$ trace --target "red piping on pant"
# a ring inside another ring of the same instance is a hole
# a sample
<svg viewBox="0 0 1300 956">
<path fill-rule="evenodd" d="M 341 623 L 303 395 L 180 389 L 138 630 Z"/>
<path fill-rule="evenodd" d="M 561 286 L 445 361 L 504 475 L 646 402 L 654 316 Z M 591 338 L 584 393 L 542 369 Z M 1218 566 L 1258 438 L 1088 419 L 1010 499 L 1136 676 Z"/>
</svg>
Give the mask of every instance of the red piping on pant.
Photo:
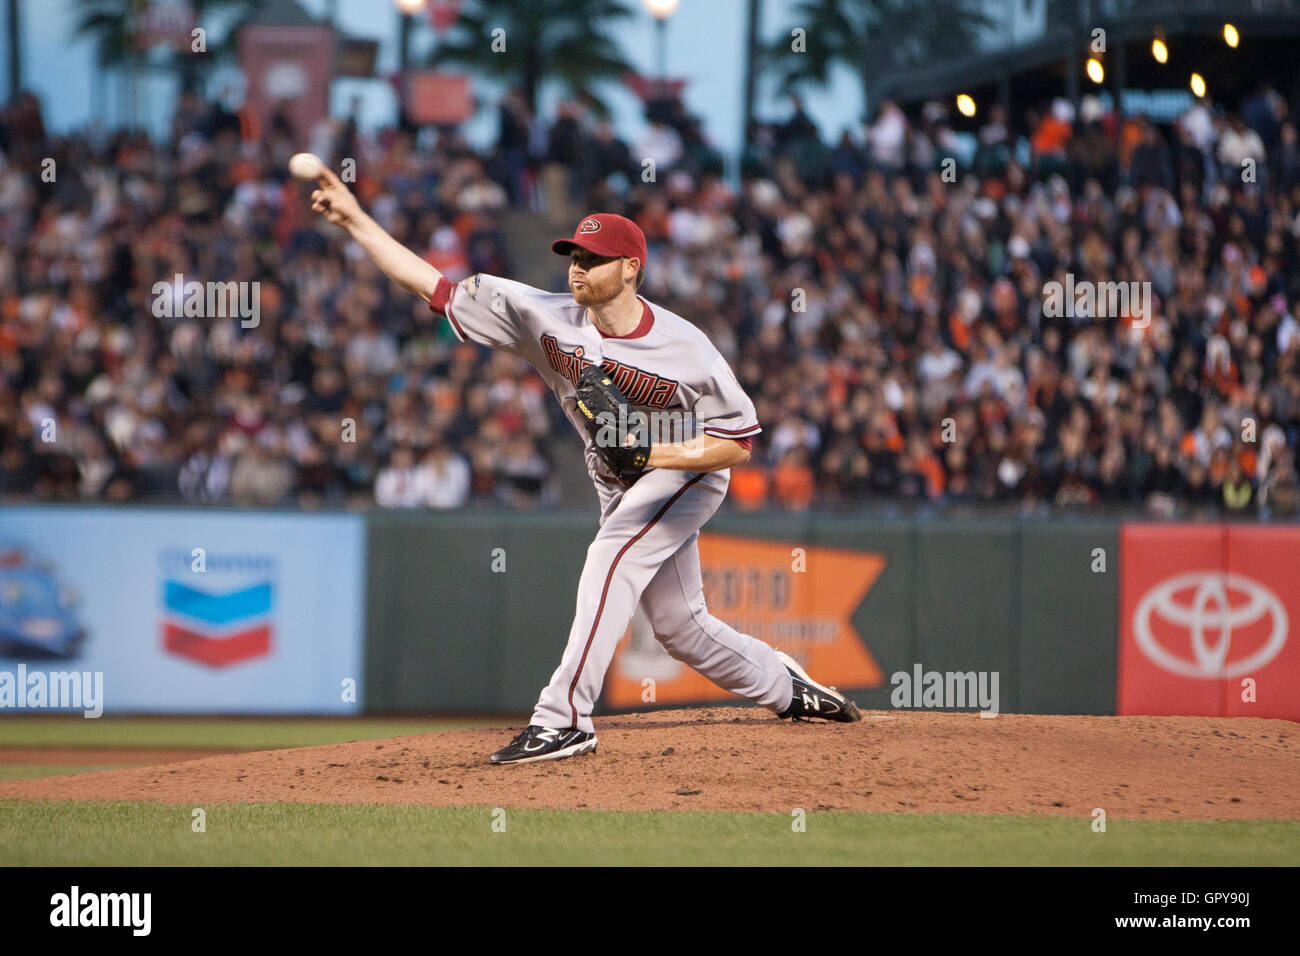
<svg viewBox="0 0 1300 956">
<path fill-rule="evenodd" d="M 601 599 L 578 667 L 569 689 L 568 702 L 573 715 L 572 729 L 578 729 L 578 715 L 573 702 L 573 696 L 600 621 L 613 573 L 625 552 L 656 524 L 679 497 L 695 483 L 704 477 L 706 473 L 699 473 L 679 489 L 661 508 L 642 530 L 633 537 L 621 548 L 611 564 L 603 586 Z"/>
</svg>

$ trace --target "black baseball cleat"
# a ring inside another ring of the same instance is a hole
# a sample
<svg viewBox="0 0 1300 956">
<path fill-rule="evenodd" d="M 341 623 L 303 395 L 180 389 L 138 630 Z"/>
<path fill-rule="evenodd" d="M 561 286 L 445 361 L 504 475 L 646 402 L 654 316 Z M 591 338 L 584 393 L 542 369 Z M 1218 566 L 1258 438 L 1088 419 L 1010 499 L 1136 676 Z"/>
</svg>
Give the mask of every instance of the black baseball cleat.
<svg viewBox="0 0 1300 956">
<path fill-rule="evenodd" d="M 516 764 L 561 759 L 596 751 L 597 739 L 594 733 L 584 732 L 574 729 L 554 729 L 530 724 L 505 747 L 490 756 L 491 764 Z"/>
<path fill-rule="evenodd" d="M 793 696 L 790 706 L 778 715 L 782 719 L 792 718 L 797 719 L 817 718 L 839 722 L 856 722 L 863 718 L 856 704 L 833 688 L 818 684 L 789 655 L 778 651 L 777 655 L 791 675 L 793 684 Z"/>
</svg>

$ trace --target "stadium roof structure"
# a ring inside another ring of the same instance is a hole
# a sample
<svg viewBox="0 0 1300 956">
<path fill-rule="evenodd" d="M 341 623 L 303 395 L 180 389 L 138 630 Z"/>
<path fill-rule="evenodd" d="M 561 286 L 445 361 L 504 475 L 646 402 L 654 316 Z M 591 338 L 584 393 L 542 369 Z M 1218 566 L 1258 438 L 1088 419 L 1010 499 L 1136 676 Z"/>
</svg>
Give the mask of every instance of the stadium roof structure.
<svg viewBox="0 0 1300 956">
<path fill-rule="evenodd" d="M 1266 79 L 1291 99 L 1300 94 L 1300 76 L 1294 68 L 1300 29 L 1300 0 L 1097 0 L 1050 4 L 1045 30 L 1030 42 L 983 51 L 960 60 L 889 74 L 877 84 L 878 99 L 889 98 L 906 105 L 968 93 L 980 101 L 995 101 L 1011 108 L 1061 95 L 1076 102 L 1082 94 L 1142 89 L 1184 89 L 1193 70 L 1206 78 L 1212 100 L 1238 100 Z M 1082 75 L 1085 61 L 1095 54 L 1102 62 L 1107 77 L 1099 87 Z M 1159 65 L 1151 55 L 1150 44 L 1158 36 L 1170 46 L 1169 63 Z M 1231 49 L 1223 40 L 1224 23 L 1236 25 L 1244 49 Z M 1105 53 L 1094 54 L 1090 46 L 1095 28 L 1105 30 Z"/>
</svg>

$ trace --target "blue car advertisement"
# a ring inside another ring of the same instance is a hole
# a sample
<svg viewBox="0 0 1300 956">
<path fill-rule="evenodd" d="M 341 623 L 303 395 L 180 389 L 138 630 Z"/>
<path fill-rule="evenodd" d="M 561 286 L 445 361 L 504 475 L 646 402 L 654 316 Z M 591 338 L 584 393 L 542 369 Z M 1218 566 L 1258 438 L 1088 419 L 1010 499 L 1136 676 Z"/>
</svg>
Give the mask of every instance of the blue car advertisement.
<svg viewBox="0 0 1300 956">
<path fill-rule="evenodd" d="M 357 516 L 228 513 L 139 509 L 14 508 L 0 511 L 0 683 L 11 689 L 20 673 L 25 681 L 55 681 L 55 673 L 102 674 L 103 713 L 266 713 L 359 714 L 362 704 L 365 523 Z M 40 695 L 0 694 L 0 715 Z"/>
<path fill-rule="evenodd" d="M 73 588 L 60 584 L 52 565 L 19 547 L 7 546 L 0 540 L 0 658 L 70 660 L 78 656 L 86 632 L 77 615 L 78 598 Z"/>
</svg>

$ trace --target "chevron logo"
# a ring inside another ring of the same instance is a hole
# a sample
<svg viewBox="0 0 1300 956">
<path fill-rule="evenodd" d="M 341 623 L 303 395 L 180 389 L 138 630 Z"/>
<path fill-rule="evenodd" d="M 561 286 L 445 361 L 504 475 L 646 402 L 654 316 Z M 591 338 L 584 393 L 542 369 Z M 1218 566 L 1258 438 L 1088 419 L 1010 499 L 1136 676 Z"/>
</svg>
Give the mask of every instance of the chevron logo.
<svg viewBox="0 0 1300 956">
<path fill-rule="evenodd" d="M 272 640 L 271 613 L 273 606 L 273 588 L 270 581 L 234 590 L 218 593 L 204 591 L 174 580 L 162 580 L 163 623 L 162 636 L 164 649 L 168 652 L 211 667 L 224 667 L 270 654 Z"/>
</svg>

